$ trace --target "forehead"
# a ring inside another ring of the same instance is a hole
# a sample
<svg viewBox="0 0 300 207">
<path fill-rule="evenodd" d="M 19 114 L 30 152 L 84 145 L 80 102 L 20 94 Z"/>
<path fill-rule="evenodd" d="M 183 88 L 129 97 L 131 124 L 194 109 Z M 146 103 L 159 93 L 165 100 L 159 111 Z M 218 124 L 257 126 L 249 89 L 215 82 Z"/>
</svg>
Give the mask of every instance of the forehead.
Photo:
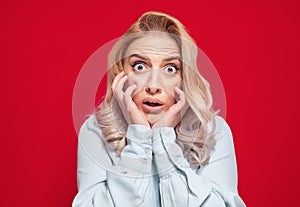
<svg viewBox="0 0 300 207">
<path fill-rule="evenodd" d="M 125 53 L 125 57 L 127 57 L 133 54 L 154 54 L 166 56 L 173 56 L 180 57 L 180 51 L 178 45 L 175 40 L 168 35 L 166 34 L 155 33 L 151 33 L 143 36 L 133 41 L 128 47 Z"/>
</svg>

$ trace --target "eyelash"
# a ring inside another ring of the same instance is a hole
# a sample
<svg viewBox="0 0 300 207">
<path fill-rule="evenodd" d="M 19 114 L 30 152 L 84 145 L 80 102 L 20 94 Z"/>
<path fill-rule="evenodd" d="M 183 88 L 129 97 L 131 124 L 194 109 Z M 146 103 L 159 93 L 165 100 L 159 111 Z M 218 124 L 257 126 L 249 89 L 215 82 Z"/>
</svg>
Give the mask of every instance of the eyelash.
<svg viewBox="0 0 300 207">
<path fill-rule="evenodd" d="M 174 67 L 176 71 L 180 70 L 180 67 L 175 64 L 167 64 L 165 68 L 168 66 L 170 66 Z"/>
<path fill-rule="evenodd" d="M 132 64 L 131 65 L 131 66 L 133 69 L 136 65 L 141 64 L 146 65 L 146 63 L 141 61 L 137 61 Z"/>
<path fill-rule="evenodd" d="M 146 66 L 146 63 L 142 61 L 137 61 L 132 64 L 131 65 L 132 68 L 134 69 L 135 66 L 139 64 L 141 64 L 145 66 L 146 68 L 145 64 Z M 164 68 L 169 67 L 167 66 L 171 66 L 174 67 L 176 71 L 180 70 L 181 68 L 175 64 L 167 64 Z"/>
</svg>

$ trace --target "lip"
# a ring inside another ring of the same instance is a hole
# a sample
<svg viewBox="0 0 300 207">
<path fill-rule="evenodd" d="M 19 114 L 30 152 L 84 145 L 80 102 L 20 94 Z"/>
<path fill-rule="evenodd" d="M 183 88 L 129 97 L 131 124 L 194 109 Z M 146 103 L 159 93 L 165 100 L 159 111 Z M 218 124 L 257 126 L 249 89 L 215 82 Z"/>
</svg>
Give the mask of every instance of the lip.
<svg viewBox="0 0 300 207">
<path fill-rule="evenodd" d="M 143 105 L 143 109 L 144 111 L 149 113 L 152 112 L 150 113 L 155 113 L 160 112 L 163 107 L 164 107 L 164 103 L 159 99 L 150 97 L 147 97 L 142 100 Z M 158 106 L 151 106 L 144 103 L 146 102 L 151 102 L 161 104 Z"/>
</svg>

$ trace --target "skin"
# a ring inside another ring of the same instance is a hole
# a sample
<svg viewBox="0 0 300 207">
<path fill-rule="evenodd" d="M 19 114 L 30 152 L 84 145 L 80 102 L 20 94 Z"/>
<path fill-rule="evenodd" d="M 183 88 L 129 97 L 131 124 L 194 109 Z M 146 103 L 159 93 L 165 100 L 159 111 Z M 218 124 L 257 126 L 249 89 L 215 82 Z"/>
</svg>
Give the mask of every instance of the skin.
<svg viewBox="0 0 300 207">
<path fill-rule="evenodd" d="M 188 107 L 185 99 L 184 92 L 180 89 L 182 82 L 182 76 L 180 56 L 180 51 L 177 44 L 172 38 L 167 35 L 157 34 L 149 34 L 136 40 L 129 45 L 125 54 L 124 65 L 124 71 L 116 76 L 112 84 L 112 88 L 121 109 L 126 119 L 129 124 L 140 124 L 155 128 L 168 126 L 169 127 L 175 127 L 179 122 L 184 113 Z M 155 103 L 155 106 L 149 104 L 148 102 Z"/>
</svg>

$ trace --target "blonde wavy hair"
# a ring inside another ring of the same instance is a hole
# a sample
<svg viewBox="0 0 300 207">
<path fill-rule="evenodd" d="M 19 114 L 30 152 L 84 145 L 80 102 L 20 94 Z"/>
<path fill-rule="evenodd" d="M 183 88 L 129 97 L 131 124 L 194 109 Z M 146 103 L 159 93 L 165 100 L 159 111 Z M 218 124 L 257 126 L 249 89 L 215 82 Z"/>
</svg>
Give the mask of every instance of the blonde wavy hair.
<svg viewBox="0 0 300 207">
<path fill-rule="evenodd" d="M 176 141 L 182 149 L 185 156 L 192 167 L 198 168 L 208 163 L 211 152 L 215 144 L 213 132 L 215 127 L 215 122 L 213 117 L 212 104 L 212 98 L 208 82 L 200 75 L 197 65 L 197 47 L 194 41 L 187 32 L 182 24 L 175 18 L 169 15 L 159 12 L 147 12 L 142 15 L 115 44 L 109 54 L 108 63 L 109 68 L 108 73 L 108 78 L 106 95 L 103 101 L 96 109 L 96 118 L 99 126 L 108 145 L 114 150 L 120 153 L 126 144 L 126 140 L 125 136 L 128 124 L 124 118 L 121 111 L 113 97 L 113 92 L 111 86 L 116 75 L 123 71 L 123 61 L 126 50 L 131 43 L 137 38 L 139 38 L 138 34 L 150 32 L 154 31 L 168 33 L 177 43 L 180 49 L 182 65 L 182 86 L 189 108 L 183 116 L 181 121 L 175 128 L 177 137 Z"/>
</svg>

